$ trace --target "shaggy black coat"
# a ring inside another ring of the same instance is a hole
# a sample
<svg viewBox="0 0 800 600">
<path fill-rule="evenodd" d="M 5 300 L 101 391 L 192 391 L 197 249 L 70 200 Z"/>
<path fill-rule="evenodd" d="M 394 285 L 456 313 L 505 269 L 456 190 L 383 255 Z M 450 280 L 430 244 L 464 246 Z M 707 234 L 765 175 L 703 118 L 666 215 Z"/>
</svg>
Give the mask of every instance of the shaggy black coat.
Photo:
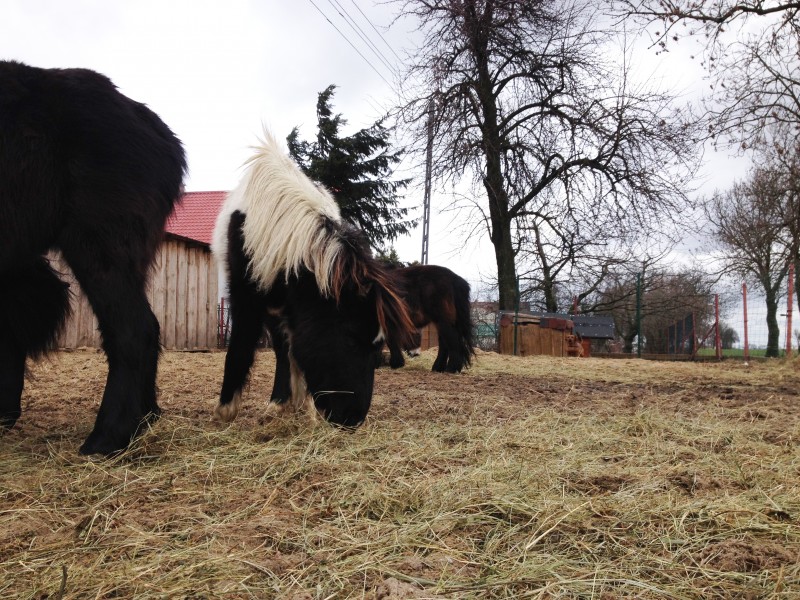
<svg viewBox="0 0 800 600">
<path fill-rule="evenodd" d="M 180 194 L 187 161 L 180 141 L 153 111 L 121 94 L 107 77 L 86 69 L 42 69 L 11 61 L 0 61 L 0 298 L 0 426 L 11 428 L 21 414 L 20 398 L 23 387 L 26 358 L 36 358 L 52 346 L 69 314 L 69 291 L 43 255 L 54 248 L 60 251 L 86 294 L 97 317 L 109 366 L 107 383 L 93 430 L 79 450 L 84 454 L 110 454 L 125 448 L 149 418 L 159 415 L 155 386 L 159 350 L 159 325 L 148 304 L 145 288 L 152 262 L 164 232 L 166 220 Z"/>
</svg>

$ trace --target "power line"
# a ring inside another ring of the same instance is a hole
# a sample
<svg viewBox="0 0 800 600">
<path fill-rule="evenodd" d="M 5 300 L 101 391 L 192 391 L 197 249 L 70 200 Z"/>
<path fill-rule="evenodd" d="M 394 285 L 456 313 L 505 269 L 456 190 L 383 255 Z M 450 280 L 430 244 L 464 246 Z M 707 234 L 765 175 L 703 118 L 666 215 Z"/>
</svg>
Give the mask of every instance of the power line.
<svg viewBox="0 0 800 600">
<path fill-rule="evenodd" d="M 372 41 L 359 25 L 355 21 L 341 4 L 338 0 L 327 0 L 331 5 L 339 14 L 362 41 L 365 42 L 370 49 L 393 74 L 395 73 L 395 68 Z"/>
<path fill-rule="evenodd" d="M 356 47 L 327 16 L 316 4 L 313 0 L 308 0 L 345 40 L 380 77 L 391 87 L 392 85 L 380 72 Z"/>
<path fill-rule="evenodd" d="M 350 0 L 356 8 L 370 25 L 390 51 L 394 54 L 396 58 L 402 62 L 402 58 L 398 55 L 392 47 L 386 40 L 384 36 L 378 30 L 372 22 L 356 3 L 355 0 Z"/>
</svg>

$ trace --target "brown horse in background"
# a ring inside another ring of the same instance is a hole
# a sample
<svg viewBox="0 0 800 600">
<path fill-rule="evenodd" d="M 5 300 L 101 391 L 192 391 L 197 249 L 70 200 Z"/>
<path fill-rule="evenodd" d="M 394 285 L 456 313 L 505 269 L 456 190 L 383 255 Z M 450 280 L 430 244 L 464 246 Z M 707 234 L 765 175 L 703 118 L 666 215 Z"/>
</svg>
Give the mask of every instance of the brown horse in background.
<svg viewBox="0 0 800 600">
<path fill-rule="evenodd" d="M 421 328 L 432 322 L 437 328 L 439 348 L 437 357 L 431 369 L 436 372 L 459 372 L 470 365 L 474 352 L 473 329 L 470 311 L 470 287 L 468 282 L 446 267 L 431 265 L 414 265 L 406 267 L 400 267 L 394 270 L 400 281 L 403 296 L 415 326 Z M 391 368 L 398 368 L 404 365 L 402 350 L 409 351 L 413 348 L 402 348 L 396 343 L 389 343 Z"/>
</svg>

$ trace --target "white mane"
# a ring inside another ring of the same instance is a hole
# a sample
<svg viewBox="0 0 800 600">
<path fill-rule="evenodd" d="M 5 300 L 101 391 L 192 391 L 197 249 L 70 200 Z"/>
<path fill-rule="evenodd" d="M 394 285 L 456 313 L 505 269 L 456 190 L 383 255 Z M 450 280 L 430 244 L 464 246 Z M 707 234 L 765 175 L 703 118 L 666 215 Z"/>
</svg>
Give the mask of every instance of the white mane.
<svg viewBox="0 0 800 600">
<path fill-rule="evenodd" d="M 314 274 L 321 294 L 330 296 L 330 274 L 336 258 L 342 247 L 341 241 L 324 228 L 324 219 L 340 223 L 341 217 L 337 204 L 330 194 L 307 177 L 279 146 L 269 133 L 265 131 L 265 140 L 255 148 L 255 154 L 247 161 L 244 176 L 236 188 L 228 195 L 216 223 L 212 248 L 221 263 L 226 263 L 228 226 L 231 214 L 237 210 L 246 214 L 243 230 L 244 248 L 251 262 L 251 276 L 263 290 L 269 290 L 281 270 L 287 278 L 304 267 Z"/>
</svg>

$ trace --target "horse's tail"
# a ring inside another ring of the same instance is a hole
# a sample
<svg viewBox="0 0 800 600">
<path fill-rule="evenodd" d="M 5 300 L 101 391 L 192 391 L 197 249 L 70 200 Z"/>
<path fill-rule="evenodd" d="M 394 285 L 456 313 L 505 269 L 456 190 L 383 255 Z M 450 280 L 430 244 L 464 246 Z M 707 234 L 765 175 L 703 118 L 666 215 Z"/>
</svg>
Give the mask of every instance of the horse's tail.
<svg viewBox="0 0 800 600">
<path fill-rule="evenodd" d="M 456 310 L 456 320 L 455 327 L 458 333 L 461 353 L 464 358 L 465 366 L 469 366 L 475 353 L 474 346 L 474 333 L 471 315 L 470 298 L 470 286 L 468 282 L 460 277 L 456 276 L 453 283 L 453 298 Z"/>
<path fill-rule="evenodd" d="M 63 282 L 44 257 L 39 256 L 4 273 L 4 288 L 0 295 L 0 326 L 10 336 L 15 348 L 23 351 L 28 358 L 37 358 L 54 348 L 70 314 L 70 298 L 69 285 Z"/>
</svg>

